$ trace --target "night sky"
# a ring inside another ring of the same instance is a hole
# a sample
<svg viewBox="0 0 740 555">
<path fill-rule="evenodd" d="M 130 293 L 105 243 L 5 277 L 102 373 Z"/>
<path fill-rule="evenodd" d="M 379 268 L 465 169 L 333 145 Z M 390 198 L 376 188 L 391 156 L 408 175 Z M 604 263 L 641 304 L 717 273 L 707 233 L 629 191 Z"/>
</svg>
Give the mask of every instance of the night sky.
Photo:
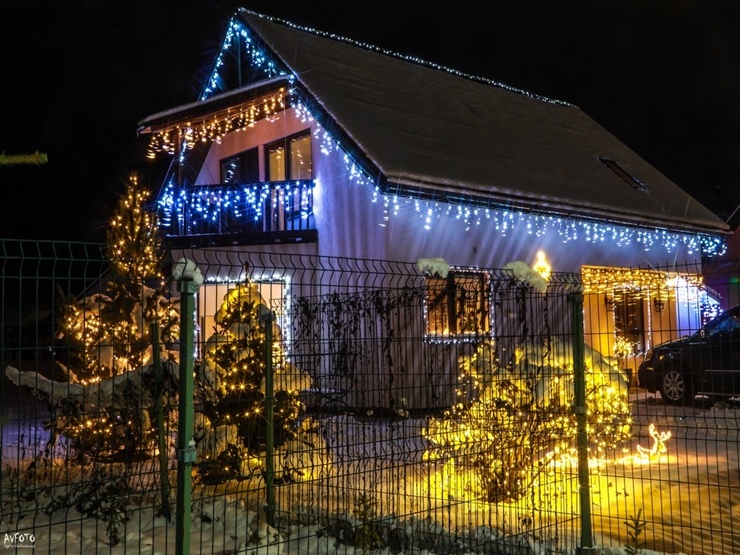
<svg viewBox="0 0 740 555">
<path fill-rule="evenodd" d="M 126 2 L 84 0 L 69 4 L 13 3 L 0 16 L 2 75 L 0 122 L 0 151 L 9 154 L 47 152 L 50 162 L 43 166 L 1 167 L 0 238 L 103 240 L 106 223 L 130 174 L 135 171 L 156 194 L 165 169 L 162 163 L 152 165 L 144 157 L 146 138 L 136 138 L 137 122 L 150 114 L 196 99 L 220 46 L 228 18 L 238 6 L 433 62 L 576 105 L 724 220 L 740 203 L 737 164 L 740 160 L 740 1 L 602 0 L 471 2 L 315 2 L 245 1 L 241 2 L 130 0 Z"/>
</svg>

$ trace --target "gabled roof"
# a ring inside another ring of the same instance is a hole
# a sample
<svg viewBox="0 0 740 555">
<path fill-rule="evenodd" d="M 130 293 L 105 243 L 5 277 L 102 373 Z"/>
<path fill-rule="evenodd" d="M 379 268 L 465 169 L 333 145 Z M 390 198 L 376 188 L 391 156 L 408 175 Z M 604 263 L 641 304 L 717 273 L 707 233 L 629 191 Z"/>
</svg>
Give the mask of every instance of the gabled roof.
<svg viewBox="0 0 740 555">
<path fill-rule="evenodd" d="M 342 143 L 385 190 L 409 190 L 429 198 L 478 200 L 506 208 L 694 233 L 728 235 L 728 225 L 575 106 L 547 99 L 436 66 L 385 53 L 338 38 L 276 21 L 243 9 L 237 15 L 254 34 L 265 54 L 289 69 L 312 110 L 328 130 L 342 139 Z"/>
</svg>

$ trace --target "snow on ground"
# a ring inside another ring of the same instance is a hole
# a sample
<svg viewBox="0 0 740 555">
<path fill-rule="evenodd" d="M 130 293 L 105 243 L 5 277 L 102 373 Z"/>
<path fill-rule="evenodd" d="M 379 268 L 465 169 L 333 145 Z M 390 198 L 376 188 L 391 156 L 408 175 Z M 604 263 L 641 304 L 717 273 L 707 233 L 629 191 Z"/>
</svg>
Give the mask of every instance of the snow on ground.
<svg viewBox="0 0 740 555">
<path fill-rule="evenodd" d="M 269 527 L 256 504 L 237 494 L 203 496 L 194 500 L 190 536 L 191 553 L 270 555 L 360 555 L 371 551 L 375 554 L 444 552 L 459 555 L 470 552 L 526 554 L 573 553 L 580 537 L 574 478 L 560 484 L 566 490 L 558 507 L 559 521 L 553 534 L 544 516 L 529 534 L 514 525 L 522 507 L 473 505 L 462 502 L 442 504 L 423 494 L 431 479 L 421 471 L 424 446 L 417 433 L 422 423 L 409 420 L 379 425 L 344 416 L 323 419 L 335 463 L 333 469 L 313 482 L 280 486 L 277 492 L 278 509 L 306 512 L 305 524 Z M 740 553 L 740 408 L 733 404 L 706 404 L 695 407 L 667 407 L 653 396 L 642 392 L 632 395 L 634 423 L 632 451 L 650 447 L 649 423 L 673 435 L 666 443 L 667 453 L 645 466 L 627 455 L 622 461 L 605 463 L 592 476 L 591 498 L 593 507 L 594 541 L 596 554 L 615 555 L 626 553 L 627 521 L 640 510 L 645 519 L 647 547 L 642 553 L 684 553 L 692 555 Z M 33 553 L 127 554 L 132 553 L 175 554 L 175 525 L 147 508 L 132 512 L 120 529 L 121 542 L 115 546 L 107 544 L 106 522 L 81 518 L 75 509 L 48 515 L 36 511 L 17 523 L 0 522 L 5 547 L 16 547 L 17 554 L 33 547 Z M 420 540 L 422 527 L 432 540 L 365 550 L 342 544 L 337 531 L 309 521 L 310 512 L 319 513 L 319 507 L 328 506 L 356 525 L 361 525 L 328 487 L 337 478 L 345 489 L 374 492 L 382 502 L 382 513 L 399 529 Z M 42 440 L 44 431 L 31 421 L 22 426 L 14 424 L 3 427 L 3 466 L 8 457 L 19 457 L 31 438 Z M 399 465 L 390 463 L 401 451 L 407 456 Z M 508 522 L 506 550 L 500 540 Z M 344 466 L 355 466 L 351 472 L 340 473 Z M 356 434 L 373 440 L 357 441 Z"/>
</svg>

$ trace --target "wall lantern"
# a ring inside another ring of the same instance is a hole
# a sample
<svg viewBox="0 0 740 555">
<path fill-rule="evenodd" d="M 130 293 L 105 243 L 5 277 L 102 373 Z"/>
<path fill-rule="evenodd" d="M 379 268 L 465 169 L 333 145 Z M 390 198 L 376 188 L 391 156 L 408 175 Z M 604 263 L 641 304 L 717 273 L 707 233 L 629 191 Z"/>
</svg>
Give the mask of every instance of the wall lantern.
<svg viewBox="0 0 740 555">
<path fill-rule="evenodd" d="M 664 311 L 665 305 L 665 301 L 659 298 L 654 298 L 653 302 L 654 304 L 655 310 L 660 313 Z"/>
<path fill-rule="evenodd" d="M 615 309 L 616 304 L 615 301 L 614 297 L 611 297 L 605 294 L 604 299 L 604 300 L 607 312 L 608 311 L 613 312 Z"/>
<path fill-rule="evenodd" d="M 536 253 L 536 260 L 532 268 L 536 272 L 544 279 L 547 280 L 551 273 L 551 268 L 549 264 L 546 259 L 546 256 L 544 251 L 541 250 Z"/>
</svg>

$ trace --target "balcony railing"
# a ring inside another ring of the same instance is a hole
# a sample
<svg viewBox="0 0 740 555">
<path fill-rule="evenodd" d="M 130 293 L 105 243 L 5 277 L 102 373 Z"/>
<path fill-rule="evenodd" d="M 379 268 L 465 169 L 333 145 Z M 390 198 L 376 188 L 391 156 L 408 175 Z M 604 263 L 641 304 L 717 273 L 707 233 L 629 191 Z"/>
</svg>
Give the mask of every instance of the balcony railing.
<svg viewBox="0 0 740 555">
<path fill-rule="evenodd" d="M 180 186 L 170 183 L 165 187 L 160 195 L 157 208 L 160 228 L 170 237 L 208 236 L 254 236 L 261 233 L 296 232 L 315 230 L 315 221 L 313 211 L 313 190 L 316 183 L 312 180 L 291 180 L 293 181 L 263 182 L 246 184 L 192 185 Z"/>
</svg>

